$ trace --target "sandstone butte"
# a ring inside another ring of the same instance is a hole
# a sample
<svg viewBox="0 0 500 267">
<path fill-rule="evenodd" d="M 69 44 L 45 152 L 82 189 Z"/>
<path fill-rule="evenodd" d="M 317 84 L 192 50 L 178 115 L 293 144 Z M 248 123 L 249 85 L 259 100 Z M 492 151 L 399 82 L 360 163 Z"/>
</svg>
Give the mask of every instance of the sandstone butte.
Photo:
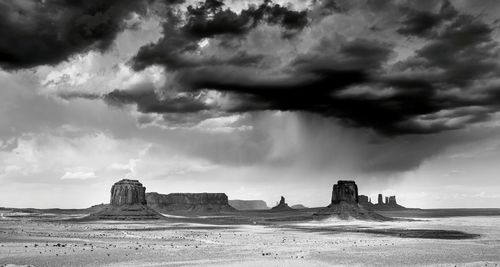
<svg viewBox="0 0 500 267">
<path fill-rule="evenodd" d="M 314 216 L 319 218 L 326 217 L 336 217 L 340 219 L 357 219 L 366 220 L 385 221 L 391 219 L 366 209 L 359 204 L 358 187 L 354 181 L 344 180 L 340 180 L 333 186 L 331 204 L 315 213 Z"/>
<path fill-rule="evenodd" d="M 145 191 L 147 189 L 137 180 L 123 179 L 114 184 L 111 189 L 111 193 L 110 204 L 99 211 L 94 213 L 89 216 L 90 219 L 109 220 L 153 220 L 164 218 L 161 214 L 147 206 Z"/>
</svg>

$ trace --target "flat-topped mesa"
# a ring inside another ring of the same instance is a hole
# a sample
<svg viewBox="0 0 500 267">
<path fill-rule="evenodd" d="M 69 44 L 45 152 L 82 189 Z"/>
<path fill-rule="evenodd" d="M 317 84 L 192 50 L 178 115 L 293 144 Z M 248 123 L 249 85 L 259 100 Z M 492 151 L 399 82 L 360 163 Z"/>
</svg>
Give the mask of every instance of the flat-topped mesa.
<svg viewBox="0 0 500 267">
<path fill-rule="evenodd" d="M 331 204 L 337 204 L 341 202 L 342 201 L 349 203 L 356 204 L 359 202 L 358 195 L 358 188 L 355 182 L 353 181 L 344 180 L 340 180 L 336 183 L 338 184 L 333 185 Z"/>
<path fill-rule="evenodd" d="M 114 184 L 111 189 L 111 195 L 110 204 L 114 206 L 131 205 L 136 204 L 145 205 L 147 204 L 146 199 L 145 192 L 146 188 L 137 180 L 122 179 Z"/>
<path fill-rule="evenodd" d="M 180 193 L 160 194 L 155 192 L 151 192 L 146 194 L 148 206 L 156 210 L 166 212 L 174 211 L 189 212 L 224 212 L 235 211 L 235 209 L 229 205 L 227 195 L 224 193 Z"/>
</svg>

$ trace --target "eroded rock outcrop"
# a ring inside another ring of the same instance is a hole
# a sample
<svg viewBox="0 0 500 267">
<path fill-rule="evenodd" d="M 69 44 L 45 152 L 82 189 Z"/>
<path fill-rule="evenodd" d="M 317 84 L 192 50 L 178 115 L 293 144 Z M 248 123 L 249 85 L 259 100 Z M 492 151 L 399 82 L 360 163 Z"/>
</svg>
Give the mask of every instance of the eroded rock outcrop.
<svg viewBox="0 0 500 267">
<path fill-rule="evenodd" d="M 137 220 L 160 219 L 164 217 L 154 210 L 148 207 L 147 204 L 145 193 L 146 188 L 137 180 L 123 179 L 113 185 L 111 191 L 110 205 L 104 207 L 98 211 L 90 215 L 89 218 L 93 219 L 108 220 Z"/>
<path fill-rule="evenodd" d="M 360 199 L 359 204 L 363 206 L 365 208 L 373 210 L 399 210 L 406 209 L 406 207 L 399 205 L 396 200 L 396 196 L 391 196 L 385 197 L 385 202 L 383 201 L 384 197 L 382 194 L 378 194 L 378 200 L 376 204 L 374 204 L 369 200 L 367 196 L 360 195 L 359 198 Z"/>
<path fill-rule="evenodd" d="M 270 210 L 275 211 L 290 211 L 294 210 L 293 208 L 289 207 L 287 203 L 286 204 L 285 199 L 282 195 L 280 201 L 275 207 L 274 207 Z"/>
<path fill-rule="evenodd" d="M 154 192 L 145 194 L 148 206 L 158 211 L 166 212 L 175 211 L 204 212 L 223 212 L 236 211 L 233 207 L 229 205 L 227 195 L 224 193 L 181 193 L 161 194 Z"/>
<path fill-rule="evenodd" d="M 238 210 L 268 210 L 269 208 L 264 200 L 229 200 L 229 204 L 233 207 Z"/>
<path fill-rule="evenodd" d="M 336 217 L 340 219 L 351 219 L 386 221 L 391 219 L 366 209 L 359 204 L 358 188 L 354 181 L 339 180 L 338 183 L 333 186 L 331 204 L 325 208 L 320 210 L 313 215 L 320 218 L 325 217 Z"/>
</svg>

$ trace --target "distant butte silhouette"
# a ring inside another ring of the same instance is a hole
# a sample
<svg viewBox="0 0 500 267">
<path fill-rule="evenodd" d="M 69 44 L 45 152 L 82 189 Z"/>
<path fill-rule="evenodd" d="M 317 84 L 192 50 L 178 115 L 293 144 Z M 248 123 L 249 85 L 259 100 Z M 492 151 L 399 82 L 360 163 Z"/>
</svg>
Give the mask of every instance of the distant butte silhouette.
<svg viewBox="0 0 500 267">
<path fill-rule="evenodd" d="M 271 211 L 291 211 L 296 210 L 292 208 L 288 206 L 288 205 L 285 201 L 285 199 L 282 195 L 279 204 L 272 208 Z"/>
</svg>

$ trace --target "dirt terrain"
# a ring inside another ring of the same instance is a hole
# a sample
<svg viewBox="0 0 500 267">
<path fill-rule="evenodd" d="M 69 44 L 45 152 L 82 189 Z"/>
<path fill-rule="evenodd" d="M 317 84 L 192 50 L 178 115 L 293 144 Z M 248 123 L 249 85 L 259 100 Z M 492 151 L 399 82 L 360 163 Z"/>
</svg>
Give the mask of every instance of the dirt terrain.
<svg viewBox="0 0 500 267">
<path fill-rule="evenodd" d="M 243 212 L 214 215 L 202 215 L 192 216 L 165 214 L 166 220 L 128 222 L 120 221 L 92 221 L 78 220 L 86 214 L 69 214 L 21 213 L 2 210 L 0 220 L 0 266 L 10 265 L 57 266 L 288 266 L 375 265 L 381 266 L 422 265 L 445 265 L 500 266 L 500 216 L 445 217 L 382 222 L 330 219 L 306 220 L 312 210 L 277 213 L 266 211 Z"/>
</svg>

